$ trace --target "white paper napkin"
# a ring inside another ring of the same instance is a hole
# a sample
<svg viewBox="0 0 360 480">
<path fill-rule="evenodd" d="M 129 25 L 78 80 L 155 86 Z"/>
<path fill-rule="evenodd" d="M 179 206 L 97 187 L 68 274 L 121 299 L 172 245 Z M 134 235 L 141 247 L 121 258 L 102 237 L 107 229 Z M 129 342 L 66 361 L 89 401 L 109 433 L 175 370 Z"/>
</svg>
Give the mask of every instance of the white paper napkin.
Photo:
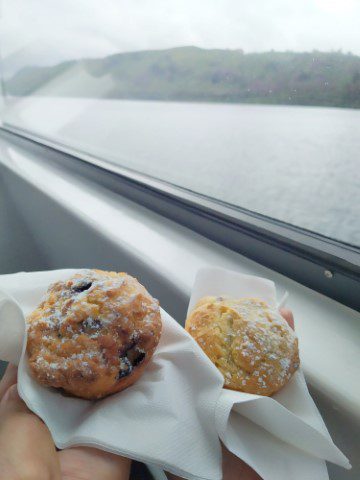
<svg viewBox="0 0 360 480">
<path fill-rule="evenodd" d="M 124 391 L 96 402 L 88 401 L 64 396 L 56 390 L 43 387 L 31 378 L 24 351 L 19 362 L 18 385 L 19 393 L 30 409 L 39 415 L 48 426 L 58 448 L 64 448 L 75 445 L 88 445 L 162 467 L 166 470 L 189 479 L 200 479 L 217 480 L 221 478 L 221 450 L 214 420 L 215 406 L 222 389 L 223 378 L 190 336 L 166 312 L 162 311 L 163 333 L 157 350 L 143 375 L 135 384 Z M 59 270 L 46 272 L 22 273 L 0 276 L 0 289 L 7 293 L 0 296 L 0 359 L 16 362 L 16 352 L 21 352 L 24 336 L 24 318 L 22 312 L 26 315 L 37 306 L 50 283 L 67 278 L 76 270 Z"/>
<path fill-rule="evenodd" d="M 63 448 L 75 445 L 87 445 L 127 456 L 162 468 L 189 479 L 201 479 L 216 480 L 221 478 L 221 455 L 219 437 L 228 448 L 254 468 L 266 480 L 324 480 L 328 478 L 324 458 L 348 468 L 348 461 L 332 442 L 320 415 L 309 394 L 302 373 L 298 372 L 290 383 L 276 395 L 271 398 L 223 390 L 223 378 L 195 342 L 166 312 L 162 311 L 163 333 L 157 351 L 141 379 L 125 391 L 96 402 L 66 397 L 57 391 L 40 386 L 29 374 L 25 352 L 24 317 L 37 306 L 50 283 L 67 278 L 77 270 L 58 270 L 45 272 L 21 273 L 0 276 L 0 324 L 0 358 L 14 363 L 23 350 L 19 363 L 18 389 L 21 396 L 30 408 L 42 418 L 48 426 L 58 447 Z M 276 295 L 274 282 L 218 269 L 202 269 L 197 276 L 190 302 L 189 309 L 204 295 L 257 296 L 276 307 Z"/>
<path fill-rule="evenodd" d="M 300 369 L 282 390 L 270 398 L 223 389 L 216 410 L 216 423 L 219 436 L 228 449 L 251 466 L 266 480 L 328 480 L 327 468 L 324 460 L 330 461 L 346 468 L 351 468 L 347 459 L 333 443 L 324 423 L 308 391 L 302 371 Z M 276 309 L 277 303 L 275 286 L 272 281 L 217 268 L 205 268 L 198 271 L 193 288 L 188 311 L 191 311 L 199 299 L 207 295 L 221 296 L 226 295 L 237 298 L 250 297 L 259 297 Z"/>
</svg>

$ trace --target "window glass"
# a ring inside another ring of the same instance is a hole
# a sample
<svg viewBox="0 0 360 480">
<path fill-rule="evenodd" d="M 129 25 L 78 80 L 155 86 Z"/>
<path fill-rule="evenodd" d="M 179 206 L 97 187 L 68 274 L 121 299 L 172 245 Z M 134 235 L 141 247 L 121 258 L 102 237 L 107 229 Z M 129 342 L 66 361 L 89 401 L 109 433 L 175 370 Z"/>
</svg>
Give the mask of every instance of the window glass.
<svg viewBox="0 0 360 480">
<path fill-rule="evenodd" d="M 138 0 L 65 0 L 61 2 L 34 0 L 3 0 L 1 23 L 1 71 L 5 106 L 1 107 L 1 121 L 74 148 L 198 192 L 353 245 L 360 246 L 360 36 L 359 32 L 360 4 L 357 0 L 312 0 L 294 3 L 287 0 L 259 0 L 255 2 L 232 0 Z"/>
</svg>

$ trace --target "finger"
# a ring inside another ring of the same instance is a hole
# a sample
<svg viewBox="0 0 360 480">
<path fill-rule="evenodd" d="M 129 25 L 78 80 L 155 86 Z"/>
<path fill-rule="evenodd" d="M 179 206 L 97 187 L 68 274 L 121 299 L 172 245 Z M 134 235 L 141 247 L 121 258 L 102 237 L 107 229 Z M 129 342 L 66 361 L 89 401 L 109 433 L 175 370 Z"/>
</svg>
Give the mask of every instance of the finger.
<svg viewBox="0 0 360 480">
<path fill-rule="evenodd" d="M 262 480 L 261 478 L 252 468 L 239 458 L 228 450 L 226 448 L 223 444 L 222 449 L 223 459 L 222 463 L 223 475 L 223 480 Z"/>
<path fill-rule="evenodd" d="M 0 480 L 3 480 L 11 478 L 28 479 L 60 480 L 60 470 L 56 450 L 49 431 L 44 423 L 34 414 L 30 411 L 18 395 L 16 384 L 10 387 L 4 395 L 0 403 Z"/>
<path fill-rule="evenodd" d="M 287 322 L 292 329 L 294 329 L 294 319 L 292 311 L 286 308 L 281 308 L 280 311 L 280 313 Z"/>
<path fill-rule="evenodd" d="M 0 402 L 0 416 L 5 417 L 12 413 L 18 412 L 22 412 L 31 413 L 24 402 L 21 399 L 18 393 L 16 382 L 15 384 L 11 385 L 4 394 Z"/>
<path fill-rule="evenodd" d="M 243 461 L 235 455 L 230 452 L 223 444 L 222 446 L 222 462 L 223 480 L 262 480 L 260 476 L 248 465 Z M 166 472 L 166 475 L 169 480 L 181 480 L 181 478 L 177 476 L 170 473 Z"/>
<path fill-rule="evenodd" d="M 183 478 L 171 473 L 167 472 L 165 472 L 166 476 L 168 480 L 183 480 Z"/>
<path fill-rule="evenodd" d="M 76 480 L 80 478 L 83 480 L 129 480 L 131 461 L 130 459 L 89 447 L 74 447 L 63 450 L 58 453 L 59 456 L 62 480 Z"/>
<path fill-rule="evenodd" d="M 2 379 L 1 378 L 0 385 L 0 402 L 5 393 L 9 388 L 9 387 L 17 382 L 17 368 L 15 365 L 9 364 L 8 365 Z"/>
</svg>

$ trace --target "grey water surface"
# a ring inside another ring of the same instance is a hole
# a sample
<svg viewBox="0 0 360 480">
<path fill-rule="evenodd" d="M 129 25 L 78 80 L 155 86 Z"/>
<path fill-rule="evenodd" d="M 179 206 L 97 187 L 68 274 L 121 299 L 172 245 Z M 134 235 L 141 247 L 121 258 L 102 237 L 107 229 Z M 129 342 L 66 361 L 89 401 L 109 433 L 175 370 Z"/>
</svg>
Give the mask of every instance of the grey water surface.
<svg viewBox="0 0 360 480">
<path fill-rule="evenodd" d="M 116 163 L 154 176 L 184 187 L 345 242 L 360 246 L 360 110 L 313 107 L 171 102 L 93 99 L 38 98 L 28 107 L 21 106 L 21 122 L 28 118 L 26 127 Z M 19 123 L 20 114 L 14 122 Z M 46 123 L 43 117 L 46 109 Z"/>
</svg>

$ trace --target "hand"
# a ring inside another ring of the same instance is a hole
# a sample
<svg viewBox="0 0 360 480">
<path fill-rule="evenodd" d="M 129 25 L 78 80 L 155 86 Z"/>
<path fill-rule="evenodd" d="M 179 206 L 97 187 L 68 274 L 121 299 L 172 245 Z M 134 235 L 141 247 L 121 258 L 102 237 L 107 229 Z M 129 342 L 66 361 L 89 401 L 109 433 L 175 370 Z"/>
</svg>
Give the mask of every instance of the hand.
<svg viewBox="0 0 360 480">
<path fill-rule="evenodd" d="M 43 422 L 28 409 L 17 393 L 17 368 L 9 365 L 0 384 L 0 480 L 128 480 L 131 462 L 129 459 L 87 447 L 74 447 L 57 452 L 49 430 Z"/>
</svg>

